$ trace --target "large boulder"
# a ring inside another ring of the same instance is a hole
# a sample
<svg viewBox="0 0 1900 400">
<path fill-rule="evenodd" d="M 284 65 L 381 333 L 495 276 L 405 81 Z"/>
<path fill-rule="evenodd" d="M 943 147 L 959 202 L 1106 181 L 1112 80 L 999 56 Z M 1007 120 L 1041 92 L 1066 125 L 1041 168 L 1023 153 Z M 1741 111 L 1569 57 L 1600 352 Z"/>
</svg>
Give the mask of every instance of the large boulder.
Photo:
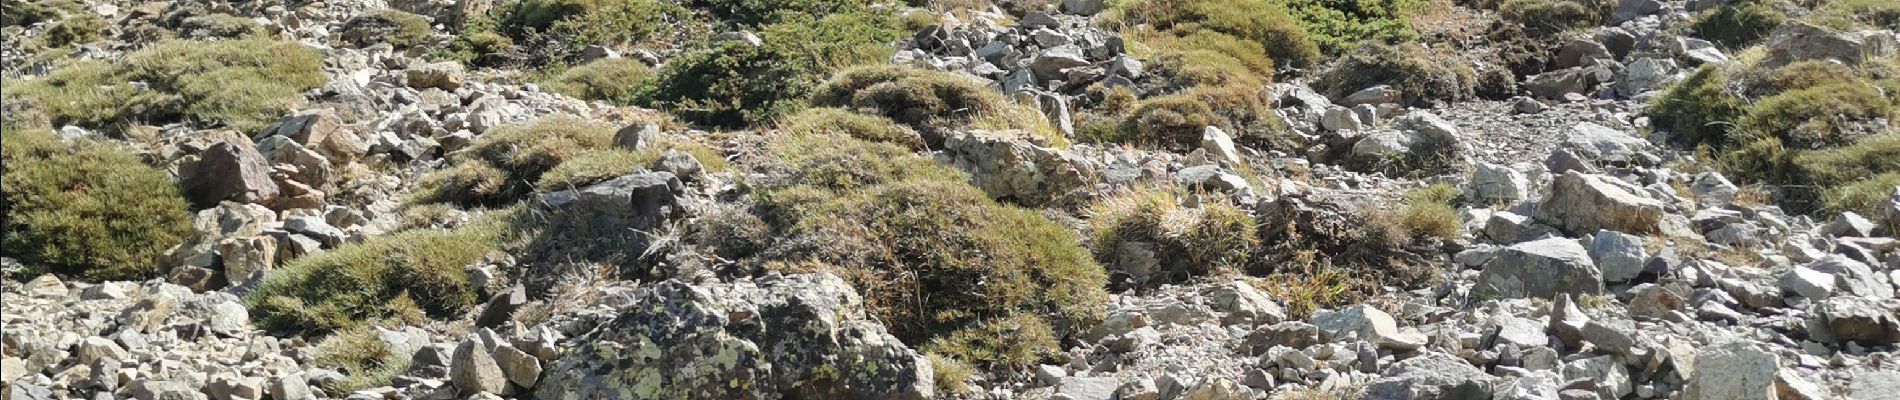
<svg viewBox="0 0 1900 400">
<path fill-rule="evenodd" d="M 1551 298 L 1561 294 L 1581 295 L 1602 293 L 1604 289 L 1603 274 L 1593 262 L 1588 251 L 1574 240 L 1556 237 L 1515 244 L 1501 251 L 1485 264 L 1472 294 L 1480 298 L 1495 299 L 1529 297 Z"/>
<path fill-rule="evenodd" d="M 1492 398 L 1495 384 L 1498 379 L 1465 361 L 1454 356 L 1433 352 L 1400 361 L 1382 372 L 1383 376 L 1364 388 L 1363 398 L 1367 400 L 1387 400 L 1488 399 Z"/>
<path fill-rule="evenodd" d="M 1028 204 L 1040 204 L 1060 198 L 1077 190 L 1089 187 L 1090 179 L 1099 168 L 1097 163 L 1062 150 L 1030 143 L 1021 131 L 993 131 L 973 130 L 951 133 L 944 138 L 945 153 L 959 169 L 970 173 L 973 184 L 983 189 L 993 197 L 1011 199 Z"/>
<path fill-rule="evenodd" d="M 859 296 L 843 279 L 827 274 L 788 276 L 770 275 L 756 280 L 700 287 L 672 279 L 631 291 L 631 300 L 612 317 L 571 340 L 575 346 L 549 368 L 537 389 L 539 398 L 712 399 L 832 398 L 853 399 L 922 399 L 934 397 L 931 363 L 891 335 L 866 312 Z"/>
<path fill-rule="evenodd" d="M 1539 220 L 1572 233 L 1582 234 L 1604 229 L 1635 234 L 1653 233 L 1659 231 L 1664 207 L 1660 201 L 1643 196 L 1641 188 L 1613 177 L 1568 171 L 1554 179 L 1548 196 L 1537 208 Z"/>
<path fill-rule="evenodd" d="M 223 201 L 232 201 L 242 203 L 264 203 L 278 196 L 278 186 L 270 175 L 270 165 L 248 140 L 233 136 L 211 146 L 200 155 L 198 161 L 190 166 L 183 174 L 182 181 L 185 196 L 198 208 L 212 207 Z"/>
<path fill-rule="evenodd" d="M 1892 311 L 1896 306 L 1865 298 L 1842 296 L 1828 299 L 1817 304 L 1813 318 L 1818 318 L 1820 323 L 1827 331 L 1825 335 L 1812 335 L 1840 342 L 1855 342 L 1865 345 L 1893 344 L 1900 341 L 1900 318 Z"/>
<path fill-rule="evenodd" d="M 1773 400 L 1778 398 L 1774 385 L 1774 377 L 1778 370 L 1779 359 L 1775 354 L 1758 349 L 1755 345 L 1745 342 L 1737 342 L 1703 349 L 1694 358 L 1694 364 L 1704 367 L 1695 368 L 1680 396 L 1684 400 Z"/>
<path fill-rule="evenodd" d="M 1857 65 L 1872 60 L 1878 60 L 1894 54 L 1900 49 L 1893 34 L 1888 31 L 1872 31 L 1842 32 L 1797 19 L 1782 25 L 1771 33 L 1765 46 L 1769 51 L 1763 65 L 1774 66 L 1805 60 L 1835 60 L 1851 65 Z"/>
</svg>

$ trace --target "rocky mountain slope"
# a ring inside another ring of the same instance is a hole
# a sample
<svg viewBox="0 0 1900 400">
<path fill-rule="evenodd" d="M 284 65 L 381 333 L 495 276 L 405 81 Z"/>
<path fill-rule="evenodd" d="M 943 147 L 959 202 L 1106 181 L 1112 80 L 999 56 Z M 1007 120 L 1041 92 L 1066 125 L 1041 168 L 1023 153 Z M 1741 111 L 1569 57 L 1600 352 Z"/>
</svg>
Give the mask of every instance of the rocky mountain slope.
<svg viewBox="0 0 1900 400">
<path fill-rule="evenodd" d="M 1 74 L 0 392 L 8 399 L 1051 399 L 1092 400 L 1387 399 L 1900 399 L 1900 99 L 1900 5 L 1887 0 L 911 0 L 417 0 L 259 1 L 0 0 Z"/>
</svg>

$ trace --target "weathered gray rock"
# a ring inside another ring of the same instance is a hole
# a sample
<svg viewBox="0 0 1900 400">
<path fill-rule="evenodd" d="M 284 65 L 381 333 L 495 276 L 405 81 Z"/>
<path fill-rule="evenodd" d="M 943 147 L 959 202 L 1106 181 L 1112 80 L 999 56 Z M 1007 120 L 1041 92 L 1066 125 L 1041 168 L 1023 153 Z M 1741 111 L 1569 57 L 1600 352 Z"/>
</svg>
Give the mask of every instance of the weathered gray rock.
<svg viewBox="0 0 1900 400">
<path fill-rule="evenodd" d="M 1064 395 L 1074 400 L 1113 400 L 1116 392 L 1121 384 L 1118 379 L 1111 377 L 1065 377 L 1057 387 L 1056 395 Z"/>
<path fill-rule="evenodd" d="M 1233 281 L 1228 283 L 1217 285 L 1209 289 L 1205 294 L 1216 310 L 1227 313 L 1223 321 L 1229 323 L 1266 324 L 1276 324 L 1286 319 L 1285 310 L 1267 294 L 1246 281 Z"/>
<path fill-rule="evenodd" d="M 1564 99 L 1566 94 L 1580 94 L 1593 93 L 1600 84 L 1611 81 L 1614 76 L 1612 70 L 1602 64 L 1592 66 L 1561 69 L 1543 73 L 1534 76 L 1524 83 L 1524 88 L 1536 97 L 1544 99 Z"/>
<path fill-rule="evenodd" d="M 495 360 L 478 339 L 471 337 L 458 344 L 453 353 L 450 365 L 450 380 L 456 389 L 466 394 L 483 393 L 499 394 L 507 390 L 508 379 Z"/>
<path fill-rule="evenodd" d="M 1364 398 L 1368 400 L 1487 399 L 1492 397 L 1496 378 L 1465 361 L 1453 356 L 1434 352 L 1400 361 L 1382 372 L 1383 376 L 1364 388 Z"/>
<path fill-rule="evenodd" d="M 139 400 L 205 400 L 206 396 L 198 390 L 180 382 L 170 381 L 148 381 L 136 382 L 132 387 L 131 393 L 134 399 Z"/>
<path fill-rule="evenodd" d="M 680 178 L 685 183 L 701 182 L 706 176 L 704 165 L 691 154 L 669 149 L 649 165 L 648 169 L 654 171 L 669 172 Z"/>
<path fill-rule="evenodd" d="M 1831 274 L 1797 266 L 1780 277 L 1778 283 L 1783 290 L 1813 300 L 1824 300 L 1831 296 L 1835 289 L 1836 278 Z"/>
<path fill-rule="evenodd" d="M 1322 128 L 1331 131 L 1356 131 L 1362 129 L 1365 125 L 1352 110 L 1344 107 L 1333 106 L 1326 108 L 1320 119 Z"/>
<path fill-rule="evenodd" d="M 1832 218 L 1824 228 L 1824 232 L 1830 236 L 1839 237 L 1872 237 L 1876 226 L 1874 222 L 1852 211 L 1844 211 Z"/>
<path fill-rule="evenodd" d="M 511 346 L 499 346 L 494 352 L 494 359 L 509 382 L 524 388 L 533 388 L 539 382 L 542 368 L 541 360 L 537 358 Z"/>
<path fill-rule="evenodd" d="M 1506 166 L 1488 163 L 1478 163 L 1464 194 L 1466 198 L 1472 201 L 1485 204 L 1512 204 L 1529 198 L 1530 182 L 1523 172 Z"/>
<path fill-rule="evenodd" d="M 281 400 L 312 400 L 316 399 L 302 373 L 291 373 L 276 379 L 269 385 L 269 392 L 272 399 Z"/>
<path fill-rule="evenodd" d="M 1816 307 L 1815 317 L 1821 319 L 1828 331 L 1826 336 L 1841 342 L 1851 341 L 1866 345 L 1892 344 L 1900 341 L 1900 318 L 1893 313 L 1894 305 L 1861 297 L 1839 296 L 1820 302 Z"/>
<path fill-rule="evenodd" d="M 1511 245 L 1486 263 L 1473 290 L 1474 297 L 1491 299 L 1527 297 L 1551 298 L 1559 294 L 1583 295 L 1603 293 L 1603 273 L 1596 267 L 1586 250 L 1574 240 L 1563 238 L 1549 238 Z"/>
<path fill-rule="evenodd" d="M 625 222 L 628 229 L 647 230 L 658 227 L 660 223 L 683 214 L 679 199 L 685 187 L 673 174 L 666 172 L 646 172 L 628 175 L 579 189 L 556 192 L 542 196 L 542 203 L 557 209 L 570 209 L 595 218 L 609 218 Z"/>
<path fill-rule="evenodd" d="M 1608 127 L 1588 122 L 1579 122 L 1572 127 L 1565 140 L 1565 146 L 1579 156 L 1596 162 L 1617 165 L 1625 165 L 1643 162 L 1649 156 L 1645 153 L 1654 151 L 1654 146 L 1647 141 Z"/>
<path fill-rule="evenodd" d="M 1589 254 L 1601 271 L 1606 282 L 1624 282 L 1636 278 L 1642 271 L 1649 258 L 1640 237 L 1610 230 L 1598 230 L 1592 239 L 1589 249 Z"/>
<path fill-rule="evenodd" d="M 1631 62 L 1624 70 L 1620 80 L 1616 82 L 1615 87 L 1617 93 L 1625 97 L 1632 97 L 1661 88 L 1665 84 L 1670 82 L 1675 78 L 1678 68 L 1674 60 L 1663 58 L 1654 58 L 1644 57 Z"/>
<path fill-rule="evenodd" d="M 1568 380 L 1587 379 L 1593 383 L 1598 397 L 1604 399 L 1622 399 L 1634 391 L 1630 373 L 1623 363 L 1614 356 L 1599 356 L 1566 363 L 1563 369 L 1563 375 Z"/>
<path fill-rule="evenodd" d="M 1662 320 L 1668 318 L 1670 313 L 1686 310 L 1685 298 L 1663 286 L 1652 284 L 1642 284 L 1629 290 L 1633 295 L 1627 308 L 1631 316 Z"/>
<path fill-rule="evenodd" d="M 1214 126 L 1206 126 L 1201 139 L 1201 147 L 1217 160 L 1222 162 L 1226 165 L 1242 165 L 1239 153 L 1236 149 L 1231 136 Z"/>
<path fill-rule="evenodd" d="M 181 182 L 184 195 L 197 207 L 212 207 L 223 201 L 232 201 L 242 203 L 265 203 L 277 197 L 279 188 L 270 175 L 271 169 L 263 157 L 247 140 L 235 136 L 212 145 L 201 154 L 199 160 L 184 172 Z"/>
<path fill-rule="evenodd" d="M 462 87 L 466 80 L 466 74 L 460 62 L 445 61 L 420 65 L 408 69 L 405 74 L 408 86 L 419 89 L 434 88 L 451 91 Z"/>
<path fill-rule="evenodd" d="M 1882 59 L 1900 50 L 1900 46 L 1891 32 L 1875 31 L 1841 32 L 1801 20 L 1793 20 L 1778 27 L 1770 34 L 1764 47 L 1769 49 L 1767 58 L 1763 61 L 1764 65 L 1776 66 L 1803 60 L 1836 60 L 1852 66 L 1873 60 Z"/>
<path fill-rule="evenodd" d="M 1396 350 L 1411 350 L 1423 345 L 1425 338 L 1414 329 L 1407 331 L 1399 329 L 1395 320 L 1388 314 L 1374 307 L 1364 304 L 1333 311 L 1316 313 L 1310 318 L 1320 334 L 1320 340 L 1335 342 L 1361 340 Z"/>
<path fill-rule="evenodd" d="M 1062 150 L 1035 144 L 1028 140 L 1028 134 L 1020 131 L 996 131 L 970 130 L 949 134 L 944 139 L 944 152 L 956 167 L 971 174 L 972 183 L 995 198 L 1011 199 L 1028 204 L 1040 204 L 1065 197 L 1080 189 L 1091 187 L 1091 178 L 1101 167 L 1098 163 Z"/>
<path fill-rule="evenodd" d="M 932 369 L 923 356 L 905 346 L 869 317 L 855 291 L 841 279 L 828 274 L 786 276 L 772 275 L 753 281 L 702 287 L 671 280 L 641 287 L 628 294 L 631 300 L 610 319 L 569 342 L 578 344 L 550 366 L 536 390 L 540 398 L 584 398 L 607 397 L 643 399 L 836 398 L 922 399 L 934 397 Z M 628 348 L 644 349 L 637 352 L 623 352 Z"/>
<path fill-rule="evenodd" d="M 1611 19 L 1611 24 L 1619 24 L 1623 22 L 1632 20 L 1643 16 L 1652 15 L 1662 10 L 1662 4 L 1656 0 L 1621 0 L 1612 12 Z"/>
<path fill-rule="evenodd" d="M 1558 176 L 1553 182 L 1548 197 L 1537 207 L 1539 220 L 1570 232 L 1593 232 L 1604 229 L 1635 234 L 1655 233 L 1660 227 L 1663 211 L 1661 201 L 1642 196 L 1643 190 L 1635 186 L 1612 177 L 1568 171 Z"/>
<path fill-rule="evenodd" d="M 1689 378 L 1686 386 L 1680 394 L 1683 400 L 1772 400 L 1777 399 L 1774 389 L 1774 377 L 1778 370 L 1779 357 L 1772 353 L 1760 350 L 1754 345 L 1744 341 L 1702 348 L 1695 357 L 1695 364 L 1702 366 L 1721 366 L 1696 368 Z"/>
</svg>

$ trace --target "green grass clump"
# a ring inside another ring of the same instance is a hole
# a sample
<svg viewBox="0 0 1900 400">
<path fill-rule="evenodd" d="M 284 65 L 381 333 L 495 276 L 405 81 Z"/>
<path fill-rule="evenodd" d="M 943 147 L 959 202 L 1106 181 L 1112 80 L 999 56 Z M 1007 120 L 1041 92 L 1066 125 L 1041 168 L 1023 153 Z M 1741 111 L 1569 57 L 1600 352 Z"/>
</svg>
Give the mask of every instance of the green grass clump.
<svg viewBox="0 0 1900 400">
<path fill-rule="evenodd" d="M 668 151 L 679 151 L 690 155 L 700 162 L 707 173 L 720 173 L 729 168 L 723 157 L 719 156 L 716 150 L 696 142 L 670 138 L 664 138 L 639 151 L 615 148 L 585 152 L 564 161 L 542 174 L 534 187 L 542 191 L 557 191 L 583 187 L 633 173 L 650 166 Z"/>
<path fill-rule="evenodd" d="M 387 343 L 378 338 L 375 327 L 359 326 L 341 331 L 320 341 L 311 355 L 313 364 L 319 367 L 328 368 L 342 373 L 346 378 L 332 381 L 321 387 L 330 393 L 346 393 L 373 387 L 386 385 L 410 366 L 412 354 L 396 354 Z"/>
<path fill-rule="evenodd" d="M 988 130 L 1022 129 L 1033 134 L 1046 145 L 1066 146 L 1067 140 L 1034 108 L 1018 104 L 971 78 L 951 73 L 898 66 L 871 66 L 845 70 L 816 90 L 810 102 L 814 105 L 828 107 L 844 107 L 884 117 L 924 132 L 955 126 L 966 125 Z"/>
<path fill-rule="evenodd" d="M 1610 0 L 1481 0 L 1491 4 L 1505 20 L 1520 23 L 1532 32 L 1544 35 L 1552 34 L 1599 25 L 1607 21 L 1617 2 Z"/>
<path fill-rule="evenodd" d="M 910 150 L 923 150 L 925 145 L 921 136 L 914 130 L 881 116 L 861 114 L 838 108 L 822 107 L 815 107 L 806 109 L 779 122 L 779 130 L 790 135 L 841 135 L 872 142 L 894 144 Z"/>
<path fill-rule="evenodd" d="M 1458 213 L 1453 203 L 1458 195 L 1457 189 L 1447 184 L 1440 183 L 1408 192 L 1405 197 L 1404 208 L 1400 220 L 1405 230 L 1416 236 L 1425 236 L 1448 240 L 1456 239 L 1462 234 L 1462 227 Z"/>
<path fill-rule="evenodd" d="M 830 14 L 819 19 L 798 18 L 765 26 L 759 34 L 765 45 L 757 47 L 734 41 L 723 42 L 710 48 L 688 53 L 673 59 L 663 66 L 640 96 L 640 104 L 669 111 L 687 122 L 728 127 L 736 127 L 769 122 L 803 107 L 804 102 L 832 72 L 854 65 L 883 63 L 893 52 L 888 43 L 900 37 L 901 33 L 891 28 L 893 21 L 886 13 Z"/>
<path fill-rule="evenodd" d="M 969 364 L 952 357 L 934 353 L 927 353 L 926 357 L 930 360 L 933 372 L 933 384 L 938 393 L 953 395 L 965 394 L 970 391 L 966 382 L 974 373 L 974 369 Z"/>
<path fill-rule="evenodd" d="M 433 34 L 433 29 L 429 21 L 422 16 L 394 9 L 383 9 L 356 16 L 346 21 L 342 30 L 346 32 L 361 29 L 365 29 L 384 34 L 376 37 L 358 38 L 357 46 L 366 46 L 376 42 L 387 43 L 399 49 L 411 47 L 427 43 Z"/>
<path fill-rule="evenodd" d="M 1702 38 L 1709 40 L 1729 49 L 1740 49 L 1751 45 L 1765 37 L 1789 18 L 1785 14 L 1761 1 L 1750 0 L 1731 3 L 1698 16 L 1690 26 Z"/>
<path fill-rule="evenodd" d="M 77 0 L 9 0 L 0 2 L 0 26 L 28 26 L 42 22 L 55 21 L 68 15 L 87 12 L 85 3 Z"/>
<path fill-rule="evenodd" d="M 1267 57 L 1258 43 L 1215 32 L 1202 30 L 1183 37 L 1168 35 L 1155 35 L 1142 41 L 1156 52 L 1152 58 L 1154 72 L 1182 87 L 1235 85 L 1260 86 L 1271 82 L 1275 72 L 1273 60 Z"/>
<path fill-rule="evenodd" d="M 98 129 L 117 129 L 133 121 L 156 125 L 184 119 L 205 126 L 221 125 L 245 132 L 257 131 L 304 103 L 302 92 L 322 85 L 326 81 L 320 70 L 321 59 L 316 51 L 295 42 L 253 38 L 210 42 L 169 40 L 113 61 L 84 61 L 59 68 L 44 78 L 14 84 L 7 96 L 26 100 L 58 124 L 72 124 Z"/>
<path fill-rule="evenodd" d="M 1129 276 L 1137 286 L 1181 281 L 1192 276 L 1205 276 L 1219 271 L 1234 272 L 1243 270 L 1253 248 L 1259 245 L 1256 222 L 1245 211 L 1225 202 L 1211 201 L 1198 208 L 1179 207 L 1179 199 L 1173 188 L 1151 187 L 1134 190 L 1105 199 L 1090 207 L 1087 212 L 1091 235 L 1089 244 L 1097 260 L 1109 265 L 1140 261 L 1118 259 L 1124 244 L 1132 242 L 1153 244 L 1156 253 L 1154 257 L 1162 269 L 1157 276 Z"/>
<path fill-rule="evenodd" d="M 1734 125 L 1745 113 L 1746 103 L 1736 94 L 1739 90 L 1729 87 L 1728 73 L 1718 66 L 1704 66 L 1686 78 L 1674 84 L 1659 96 L 1648 111 L 1656 126 L 1666 128 L 1673 136 L 1674 140 L 1693 147 L 1704 144 L 1719 146 L 1734 144 L 1734 139 L 1729 137 L 1729 132 Z"/>
<path fill-rule="evenodd" d="M 540 181 L 545 174 L 565 162 L 610 147 L 616 131 L 612 127 L 564 115 L 544 117 L 525 124 L 500 127 L 481 135 L 466 149 L 450 154 L 449 159 L 456 166 L 425 175 L 417 187 L 424 188 L 410 202 L 419 203 L 449 202 L 465 205 L 482 205 L 495 206 L 509 204 L 534 191 L 533 184 Z"/>
<path fill-rule="evenodd" d="M 1818 25 L 1840 30 L 1885 29 L 1893 29 L 1900 30 L 1900 3 L 1886 0 L 1820 0 L 1821 5 L 1815 8 L 1813 12 L 1802 18 Z"/>
<path fill-rule="evenodd" d="M 1260 88 L 1244 86 L 1193 87 L 1178 93 L 1142 100 L 1129 113 L 1118 132 L 1126 136 L 1117 141 L 1184 150 L 1197 148 L 1206 126 L 1217 126 L 1244 144 L 1281 148 L 1287 127 L 1272 110 L 1271 102 Z"/>
<path fill-rule="evenodd" d="M 642 62 L 629 58 L 606 58 L 593 61 L 564 71 L 550 80 L 543 82 L 544 87 L 553 92 L 588 100 L 604 100 L 619 103 L 630 103 L 634 100 L 640 85 L 652 74 L 649 68 Z"/>
<path fill-rule="evenodd" d="M 1014 366 L 1056 350 L 1054 340 L 1043 340 L 1048 319 L 1081 325 L 1099 319 L 1103 274 L 1073 232 L 1031 210 L 1000 204 L 967 182 L 967 175 L 895 145 L 868 142 L 834 134 L 786 138 L 772 148 L 785 182 L 760 190 L 760 216 L 783 238 L 771 253 L 790 262 L 809 261 L 824 264 L 853 283 L 864 296 L 867 304 L 906 344 L 943 343 L 930 348 L 941 354 L 988 367 Z M 1021 337 L 997 338 L 989 335 L 1007 330 Z"/>
<path fill-rule="evenodd" d="M 90 12 L 79 12 L 62 19 L 47 28 L 44 34 L 45 44 L 51 47 L 63 47 L 68 45 L 89 43 L 97 40 L 101 37 L 103 29 L 107 27 L 107 22 L 97 14 Z"/>
<path fill-rule="evenodd" d="M 178 31 L 190 37 L 197 38 L 238 38 L 260 34 L 264 32 L 264 28 L 254 20 L 222 13 L 215 13 L 190 17 L 181 22 Z"/>
<path fill-rule="evenodd" d="M 1456 56 L 1443 49 L 1430 49 L 1415 43 L 1396 44 L 1366 43 L 1345 56 L 1343 60 L 1320 76 L 1315 86 L 1332 98 L 1342 98 L 1354 92 L 1380 84 L 1388 85 L 1401 93 L 1406 104 L 1420 106 L 1436 101 L 1451 102 L 1469 99 L 1475 96 L 1476 76 L 1472 69 Z"/>
<path fill-rule="evenodd" d="M 273 271 L 245 300 L 259 326 L 273 331 L 323 333 L 343 331 L 377 320 L 412 317 L 417 313 L 435 318 L 458 317 L 475 303 L 475 288 L 470 287 L 464 267 L 481 259 L 490 252 L 499 250 L 518 234 L 515 220 L 519 209 L 491 212 L 479 220 L 455 229 L 414 229 L 382 236 L 299 258 Z"/>
<path fill-rule="evenodd" d="M 1292 67 L 1306 67 L 1318 64 L 1321 54 L 1319 45 L 1312 39 L 1300 20 L 1293 17 L 1286 5 L 1266 0 L 1132 0 L 1114 4 L 1104 20 L 1128 29 L 1147 24 L 1153 31 L 1185 36 L 1204 30 L 1215 32 L 1256 43 L 1264 48 L 1266 55 L 1277 63 Z"/>
<path fill-rule="evenodd" d="M 158 260 L 190 232 L 190 216 L 185 201 L 166 174 L 141 162 L 133 152 L 108 144 L 85 141 L 64 144 L 53 132 L 43 129 L 6 129 L 0 142 L 0 163 L 6 167 L 0 174 L 0 210 L 4 210 L 4 238 L 0 240 L 0 255 L 17 259 L 29 268 L 27 274 L 53 273 L 65 277 L 92 280 L 140 280 L 163 276 Z"/>
<path fill-rule="evenodd" d="M 1747 114 L 1738 121 L 1737 128 L 1745 140 L 1773 135 L 1782 138 L 1785 145 L 1797 148 L 1808 149 L 1838 146 L 1853 141 L 1852 128 L 1841 124 L 1892 117 L 1893 105 L 1878 90 L 1862 82 L 1831 84 L 1789 91 L 1761 99 L 1747 109 Z"/>
</svg>

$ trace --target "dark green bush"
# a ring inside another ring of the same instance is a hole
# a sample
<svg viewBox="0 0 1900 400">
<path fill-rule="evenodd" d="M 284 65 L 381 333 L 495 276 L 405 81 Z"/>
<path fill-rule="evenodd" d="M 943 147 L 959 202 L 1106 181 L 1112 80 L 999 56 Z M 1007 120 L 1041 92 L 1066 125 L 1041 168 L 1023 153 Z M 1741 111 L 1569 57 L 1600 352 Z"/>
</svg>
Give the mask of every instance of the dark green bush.
<svg viewBox="0 0 1900 400">
<path fill-rule="evenodd" d="M 604 100 L 619 103 L 630 103 L 634 101 L 640 85 L 652 74 L 648 67 L 640 61 L 629 58 L 607 58 L 590 62 L 564 71 L 552 79 L 543 83 L 547 90 L 578 98 L 592 100 Z"/>
<path fill-rule="evenodd" d="M 301 92 L 323 85 L 320 56 L 312 49 L 293 42 L 254 38 L 211 42 L 169 41 L 130 54 L 117 61 L 83 61 L 56 70 L 45 78 L 23 82 L 10 90 L 7 96 L 28 100 L 58 124 L 72 124 L 95 128 L 114 129 L 131 122 L 158 124 L 184 119 L 204 125 L 223 125 L 246 133 L 260 129 L 305 102 Z"/>
<path fill-rule="evenodd" d="M 689 29 L 687 21 L 692 18 L 690 11 L 671 2 L 658 0 L 521 0 L 499 9 L 498 31 L 523 44 L 532 47 L 532 52 L 559 58 L 574 56 L 587 45 L 600 45 L 612 47 L 635 45 L 669 39 L 676 30 Z"/>
<path fill-rule="evenodd" d="M 365 323 L 384 319 L 412 317 L 417 313 L 436 318 L 459 317 L 475 303 L 475 289 L 470 287 L 464 267 L 480 260 L 491 251 L 499 251 L 518 234 L 516 218 L 519 208 L 493 212 L 477 221 L 453 230 L 415 229 L 372 238 L 366 241 L 305 256 L 273 271 L 245 300 L 255 319 L 264 329 L 280 332 L 328 333 L 358 328 Z"/>
<path fill-rule="evenodd" d="M 851 65 L 882 63 L 893 53 L 888 42 L 898 39 L 900 33 L 888 28 L 888 16 L 869 13 L 827 15 L 821 19 L 801 18 L 766 26 L 760 34 L 765 45 L 756 47 L 735 41 L 724 42 L 710 48 L 681 55 L 664 65 L 640 99 L 644 105 L 668 110 L 688 122 L 729 127 L 735 127 L 767 122 L 802 107 L 803 102 L 832 72 Z"/>
<path fill-rule="evenodd" d="M 1104 275 L 1071 231 L 1030 210 L 999 204 L 966 182 L 967 176 L 895 145 L 866 142 L 837 135 L 807 135 L 774 146 L 790 181 L 761 191 L 760 214 L 782 238 L 774 253 L 788 261 L 816 261 L 847 278 L 863 293 L 867 304 L 899 338 L 914 345 L 943 341 L 932 348 L 943 354 L 993 367 L 1019 364 L 1056 350 L 1054 342 L 1028 335 L 1051 326 L 1042 319 L 1050 316 L 1063 323 L 1085 324 L 1098 319 Z M 1024 336 L 999 341 L 982 333 L 1016 332 Z"/>
<path fill-rule="evenodd" d="M 1343 60 L 1321 74 L 1314 86 L 1333 98 L 1342 98 L 1354 92 L 1377 85 L 1388 85 L 1402 94 L 1404 103 L 1421 107 L 1435 101 L 1451 102 L 1469 99 L 1475 96 L 1476 75 L 1457 55 L 1442 49 L 1434 50 L 1415 43 L 1391 44 L 1368 42 L 1346 55 Z"/>
<path fill-rule="evenodd" d="M 1282 0 L 1292 15 L 1299 19 L 1309 35 L 1321 49 L 1330 54 L 1338 54 L 1355 48 L 1360 42 L 1369 40 L 1384 41 L 1414 41 L 1420 37 L 1408 20 L 1408 14 L 1423 6 L 1429 0 Z"/>
<path fill-rule="evenodd" d="M 1739 49 L 1749 46 L 1766 36 L 1789 18 L 1782 12 L 1766 5 L 1764 1 L 1741 1 L 1726 5 L 1697 17 L 1690 27 L 1702 38 L 1709 40 L 1729 49 Z"/>
<path fill-rule="evenodd" d="M 1258 43 L 1275 62 L 1290 67 L 1306 67 L 1319 64 L 1320 48 L 1309 35 L 1299 19 L 1294 18 L 1283 4 L 1266 0 L 1132 0 L 1113 5 L 1114 10 L 1106 20 L 1129 28 L 1146 24 L 1156 32 L 1170 33 L 1179 36 L 1186 36 L 1202 30 L 1207 30 Z"/>
<path fill-rule="evenodd" d="M 818 16 L 851 13 L 864 10 L 873 1 L 863 0 L 691 0 L 693 4 L 703 7 L 719 18 L 747 25 L 764 25 L 807 16 Z"/>
<path fill-rule="evenodd" d="M 1674 140 L 1692 147 L 1707 144 L 1719 147 L 1736 144 L 1729 134 L 1735 123 L 1745 115 L 1746 103 L 1735 94 L 1739 90 L 1728 87 L 1727 72 L 1717 66 L 1704 66 L 1685 79 L 1674 84 L 1657 97 L 1648 112 L 1655 125 L 1668 131 Z"/>
<path fill-rule="evenodd" d="M 6 129 L 0 142 L 0 163 L 5 169 L 0 175 L 0 210 L 4 210 L 4 238 L 0 240 L 0 255 L 17 259 L 29 268 L 28 274 L 53 273 L 65 277 L 92 280 L 140 280 L 162 276 L 158 261 L 168 248 L 181 243 L 190 230 L 190 214 L 174 183 L 162 172 L 142 163 L 134 153 L 108 144 L 83 141 L 65 145 L 53 132 L 42 129 Z"/>
</svg>

